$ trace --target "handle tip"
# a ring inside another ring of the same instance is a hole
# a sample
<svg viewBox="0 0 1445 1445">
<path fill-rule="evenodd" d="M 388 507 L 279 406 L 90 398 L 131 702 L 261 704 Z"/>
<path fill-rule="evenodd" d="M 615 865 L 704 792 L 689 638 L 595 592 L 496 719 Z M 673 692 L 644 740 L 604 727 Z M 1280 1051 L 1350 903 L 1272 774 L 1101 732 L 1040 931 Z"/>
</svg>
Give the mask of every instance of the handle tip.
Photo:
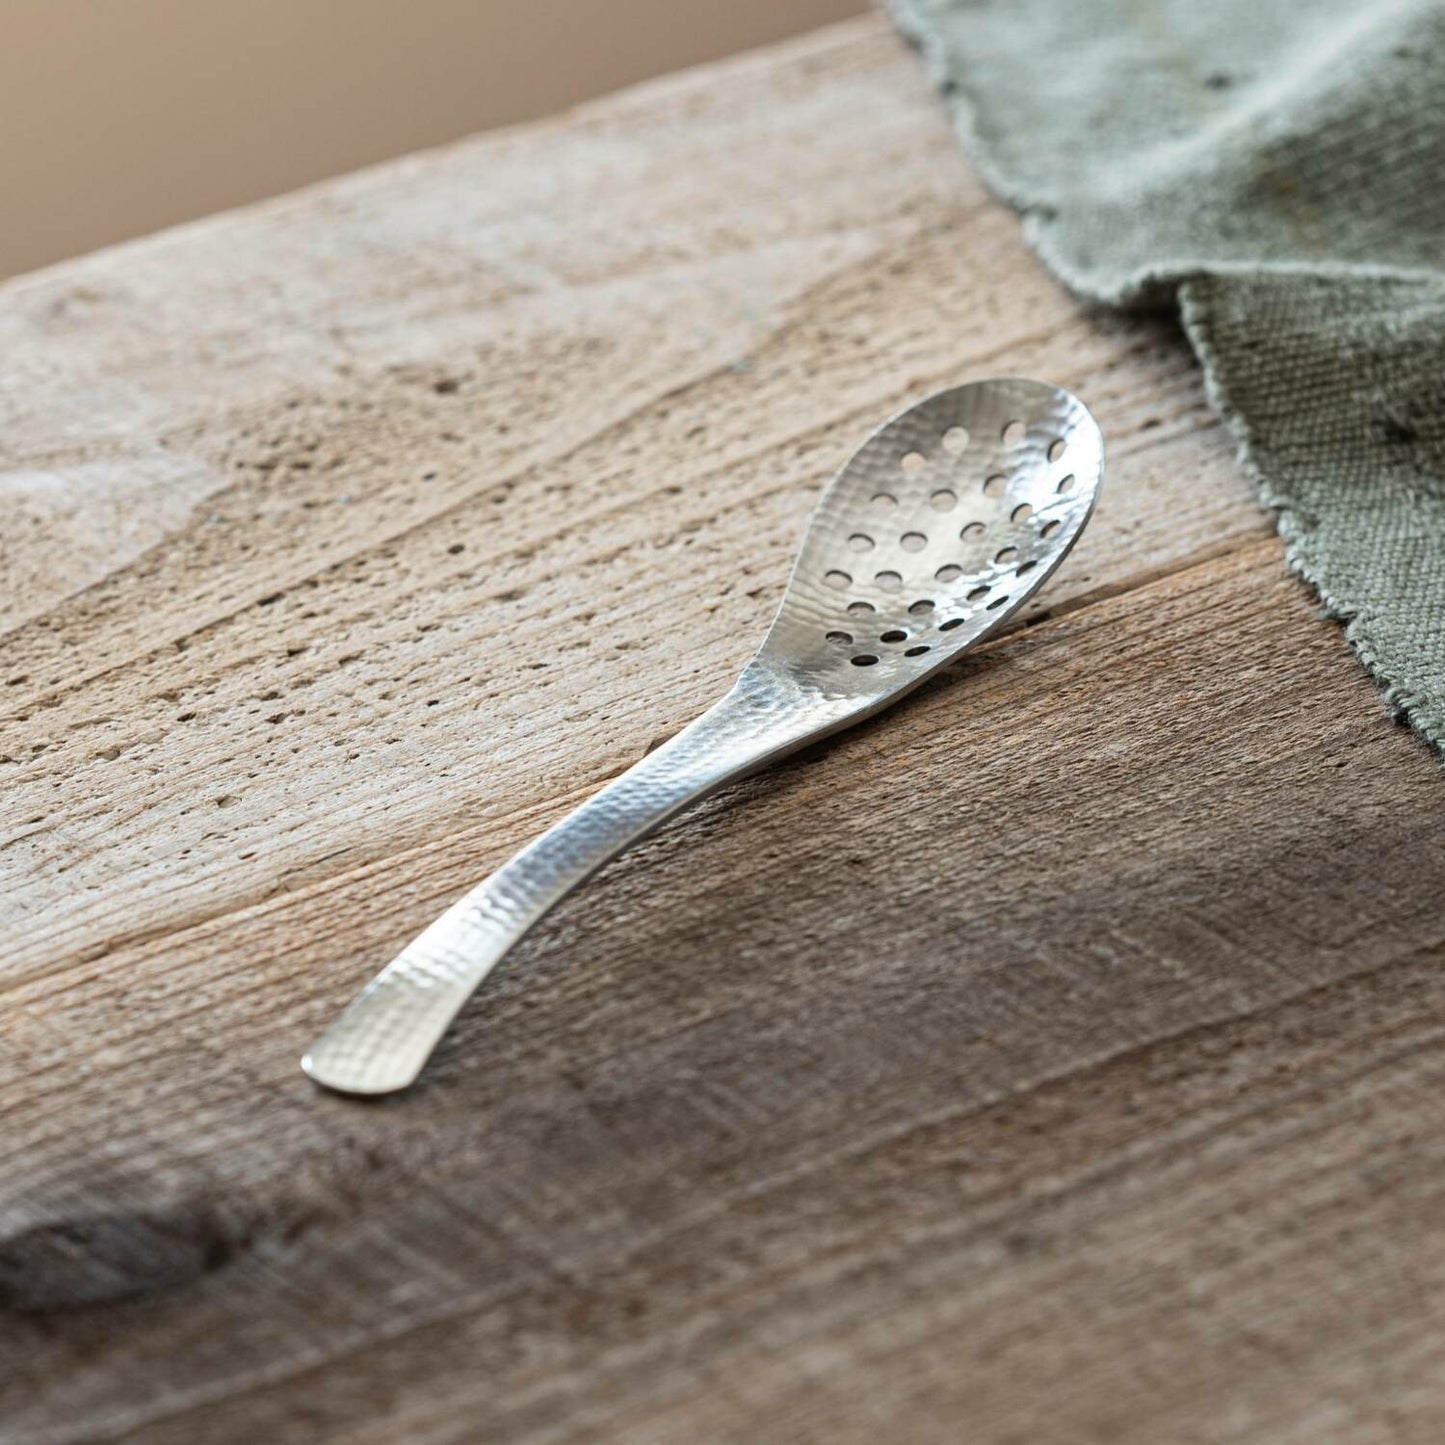
<svg viewBox="0 0 1445 1445">
<path fill-rule="evenodd" d="M 429 947 L 426 933 L 376 977 L 309 1049 L 300 1063 L 304 1073 L 322 1087 L 347 1095 L 376 1096 L 400 1092 L 414 1083 L 443 1034 L 476 983 L 464 969 L 440 966 Z M 438 925 L 449 925 L 449 915 L 443 915 Z"/>
<path fill-rule="evenodd" d="M 319 1039 L 300 1061 L 301 1069 L 313 1082 L 330 1091 L 353 1096 L 374 1097 L 400 1092 L 414 1083 L 421 1067 L 398 1067 L 396 1060 L 361 1055 L 343 1042 L 334 1042 L 329 1031 Z"/>
</svg>

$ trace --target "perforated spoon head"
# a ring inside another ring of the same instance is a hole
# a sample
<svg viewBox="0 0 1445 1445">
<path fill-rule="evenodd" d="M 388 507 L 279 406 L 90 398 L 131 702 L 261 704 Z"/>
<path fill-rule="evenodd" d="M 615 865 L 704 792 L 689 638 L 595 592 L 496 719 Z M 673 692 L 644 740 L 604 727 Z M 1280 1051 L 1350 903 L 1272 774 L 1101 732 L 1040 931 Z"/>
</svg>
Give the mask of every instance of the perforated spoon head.
<svg viewBox="0 0 1445 1445">
<path fill-rule="evenodd" d="M 876 698 L 880 706 L 1001 626 L 1022 607 L 1066 556 L 1092 512 L 1104 471 L 1102 436 L 1090 412 L 1069 392 L 1028 379 L 997 379 L 967 384 L 935 394 L 897 415 L 874 432 L 833 479 L 815 512 L 780 608 L 754 664 L 789 672 L 797 684 L 830 697 Z"/>
</svg>

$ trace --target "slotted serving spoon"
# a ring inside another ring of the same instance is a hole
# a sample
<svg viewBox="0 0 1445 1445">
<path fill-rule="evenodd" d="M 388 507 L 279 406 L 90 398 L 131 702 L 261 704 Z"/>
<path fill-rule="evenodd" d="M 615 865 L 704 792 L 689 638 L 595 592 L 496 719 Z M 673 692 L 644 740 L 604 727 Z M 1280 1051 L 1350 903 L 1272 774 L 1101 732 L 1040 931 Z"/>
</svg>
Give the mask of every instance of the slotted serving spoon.
<svg viewBox="0 0 1445 1445">
<path fill-rule="evenodd" d="M 1102 477 L 1102 437 L 1090 413 L 1072 394 L 1034 381 L 1011 379 L 973 383 L 934 394 L 876 430 L 835 477 L 819 502 L 772 628 L 730 692 L 701 717 L 622 774 L 453 905 L 384 969 L 313 1046 L 301 1066 L 318 1083 L 346 1093 L 375 1095 L 411 1085 L 458 1010 L 502 957 L 548 909 L 601 865 L 674 814 L 735 778 L 883 709 L 998 627 L 1021 607 L 1064 558 L 1090 515 Z"/>
</svg>

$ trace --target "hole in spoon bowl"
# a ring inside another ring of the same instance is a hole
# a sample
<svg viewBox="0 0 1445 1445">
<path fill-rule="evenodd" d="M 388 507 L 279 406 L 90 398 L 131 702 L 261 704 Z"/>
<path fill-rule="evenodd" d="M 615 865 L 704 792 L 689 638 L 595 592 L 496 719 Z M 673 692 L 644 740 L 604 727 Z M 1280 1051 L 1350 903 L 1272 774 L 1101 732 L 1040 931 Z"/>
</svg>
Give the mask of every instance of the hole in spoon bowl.
<svg viewBox="0 0 1445 1445">
<path fill-rule="evenodd" d="M 865 667 L 875 665 L 879 660 L 877 656 L 872 654 L 859 654 L 852 657 L 851 661 L 854 666 Z"/>
</svg>

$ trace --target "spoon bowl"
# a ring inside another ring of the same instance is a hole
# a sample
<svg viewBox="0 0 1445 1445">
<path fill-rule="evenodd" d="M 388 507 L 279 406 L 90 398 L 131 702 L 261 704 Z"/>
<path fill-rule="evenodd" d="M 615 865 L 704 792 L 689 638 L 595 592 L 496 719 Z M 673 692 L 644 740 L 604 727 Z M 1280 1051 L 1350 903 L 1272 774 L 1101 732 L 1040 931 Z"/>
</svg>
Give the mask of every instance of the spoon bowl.
<svg viewBox="0 0 1445 1445">
<path fill-rule="evenodd" d="M 883 695 L 886 702 L 999 627 L 1029 599 L 1062 561 L 1090 516 L 1102 478 L 1103 448 L 1098 426 L 1082 403 L 1065 391 L 1032 380 L 1004 379 L 969 384 L 935 394 L 891 419 L 871 435 L 831 482 L 814 514 L 777 616 L 756 659 L 787 669 L 824 693 Z"/>
</svg>

